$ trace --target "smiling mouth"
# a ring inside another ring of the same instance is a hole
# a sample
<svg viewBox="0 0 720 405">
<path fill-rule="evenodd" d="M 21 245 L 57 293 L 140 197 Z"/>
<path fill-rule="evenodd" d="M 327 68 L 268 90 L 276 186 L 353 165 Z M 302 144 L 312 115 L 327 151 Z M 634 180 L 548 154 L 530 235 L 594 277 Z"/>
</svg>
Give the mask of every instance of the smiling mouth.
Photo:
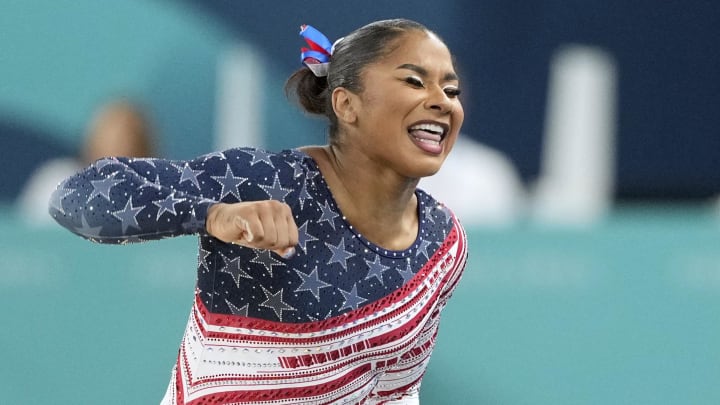
<svg viewBox="0 0 720 405">
<path fill-rule="evenodd" d="M 444 124 L 427 122 L 428 123 L 421 123 L 413 125 L 408 128 L 408 132 L 413 138 L 419 142 L 434 145 L 439 145 L 445 138 L 448 132 L 448 126 Z"/>
<path fill-rule="evenodd" d="M 424 121 L 413 124 L 408 128 L 408 132 L 413 143 L 420 149 L 426 153 L 435 156 L 441 155 L 444 149 L 444 147 L 442 143 L 449 131 L 449 125 L 434 121 Z"/>
</svg>

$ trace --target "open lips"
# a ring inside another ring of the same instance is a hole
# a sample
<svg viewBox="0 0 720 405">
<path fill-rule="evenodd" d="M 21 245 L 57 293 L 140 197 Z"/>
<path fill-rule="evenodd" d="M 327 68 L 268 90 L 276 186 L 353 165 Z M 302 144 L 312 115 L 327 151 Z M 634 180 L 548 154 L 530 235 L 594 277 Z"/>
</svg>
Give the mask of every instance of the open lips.
<svg viewBox="0 0 720 405">
<path fill-rule="evenodd" d="M 408 129 L 408 131 L 416 145 L 427 152 L 437 154 L 442 151 L 441 143 L 449 131 L 449 126 L 446 124 L 435 122 L 423 122 L 412 125 Z"/>
</svg>

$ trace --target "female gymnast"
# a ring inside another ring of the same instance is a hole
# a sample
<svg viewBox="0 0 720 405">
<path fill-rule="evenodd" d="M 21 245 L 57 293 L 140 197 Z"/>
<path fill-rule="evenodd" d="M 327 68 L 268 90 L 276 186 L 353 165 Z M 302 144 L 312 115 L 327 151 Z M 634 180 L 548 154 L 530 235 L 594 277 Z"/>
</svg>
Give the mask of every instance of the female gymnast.
<svg viewBox="0 0 720 405">
<path fill-rule="evenodd" d="M 332 43 L 313 27 L 303 26 L 300 32 L 310 47 L 301 49 L 304 66 L 290 77 L 285 88 L 308 113 L 326 116 L 329 122 L 328 145 L 303 147 L 276 153 L 248 147 L 215 152 L 188 161 L 121 157 L 103 158 L 61 183 L 50 200 L 50 214 L 63 226 L 91 241 L 120 244 L 193 234 L 200 237 L 195 300 L 163 404 L 418 404 L 420 384 L 435 342 L 441 312 L 461 276 L 467 256 L 465 231 L 450 210 L 417 187 L 419 179 L 437 172 L 454 145 L 464 118 L 458 79 L 449 50 L 438 36 L 415 21 L 399 19 L 373 22 Z"/>
</svg>

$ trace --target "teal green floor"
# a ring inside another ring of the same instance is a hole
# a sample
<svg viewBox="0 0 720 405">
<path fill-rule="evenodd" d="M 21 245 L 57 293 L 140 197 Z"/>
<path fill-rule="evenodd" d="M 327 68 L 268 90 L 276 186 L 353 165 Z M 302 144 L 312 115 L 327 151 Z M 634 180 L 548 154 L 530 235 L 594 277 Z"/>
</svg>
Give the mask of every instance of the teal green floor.
<svg viewBox="0 0 720 405">
<path fill-rule="evenodd" d="M 583 230 L 547 229 L 526 225 L 503 230 L 469 229 L 470 259 L 465 275 L 444 313 L 438 343 L 421 390 L 422 404 L 533 404 L 720 404 L 720 221 L 699 208 L 678 206 L 660 207 L 635 207 L 620 209 L 600 225 Z M 6 208 L 0 218 L 0 404 L 156 404 L 162 398 L 192 300 L 197 241 L 191 237 L 127 246 L 106 246 L 89 243 L 59 228 L 31 230 L 16 222 Z"/>
</svg>

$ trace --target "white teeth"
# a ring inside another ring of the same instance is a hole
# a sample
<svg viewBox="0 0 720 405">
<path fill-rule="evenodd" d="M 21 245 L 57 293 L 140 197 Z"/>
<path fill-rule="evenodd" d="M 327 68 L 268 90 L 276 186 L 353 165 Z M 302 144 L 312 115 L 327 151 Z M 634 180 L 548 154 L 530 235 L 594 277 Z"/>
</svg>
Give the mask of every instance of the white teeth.
<svg viewBox="0 0 720 405">
<path fill-rule="evenodd" d="M 442 126 L 436 124 L 424 123 L 422 124 L 416 125 L 410 128 L 410 130 L 424 130 L 430 132 L 432 132 L 438 134 L 443 134 L 444 130 Z"/>
</svg>

